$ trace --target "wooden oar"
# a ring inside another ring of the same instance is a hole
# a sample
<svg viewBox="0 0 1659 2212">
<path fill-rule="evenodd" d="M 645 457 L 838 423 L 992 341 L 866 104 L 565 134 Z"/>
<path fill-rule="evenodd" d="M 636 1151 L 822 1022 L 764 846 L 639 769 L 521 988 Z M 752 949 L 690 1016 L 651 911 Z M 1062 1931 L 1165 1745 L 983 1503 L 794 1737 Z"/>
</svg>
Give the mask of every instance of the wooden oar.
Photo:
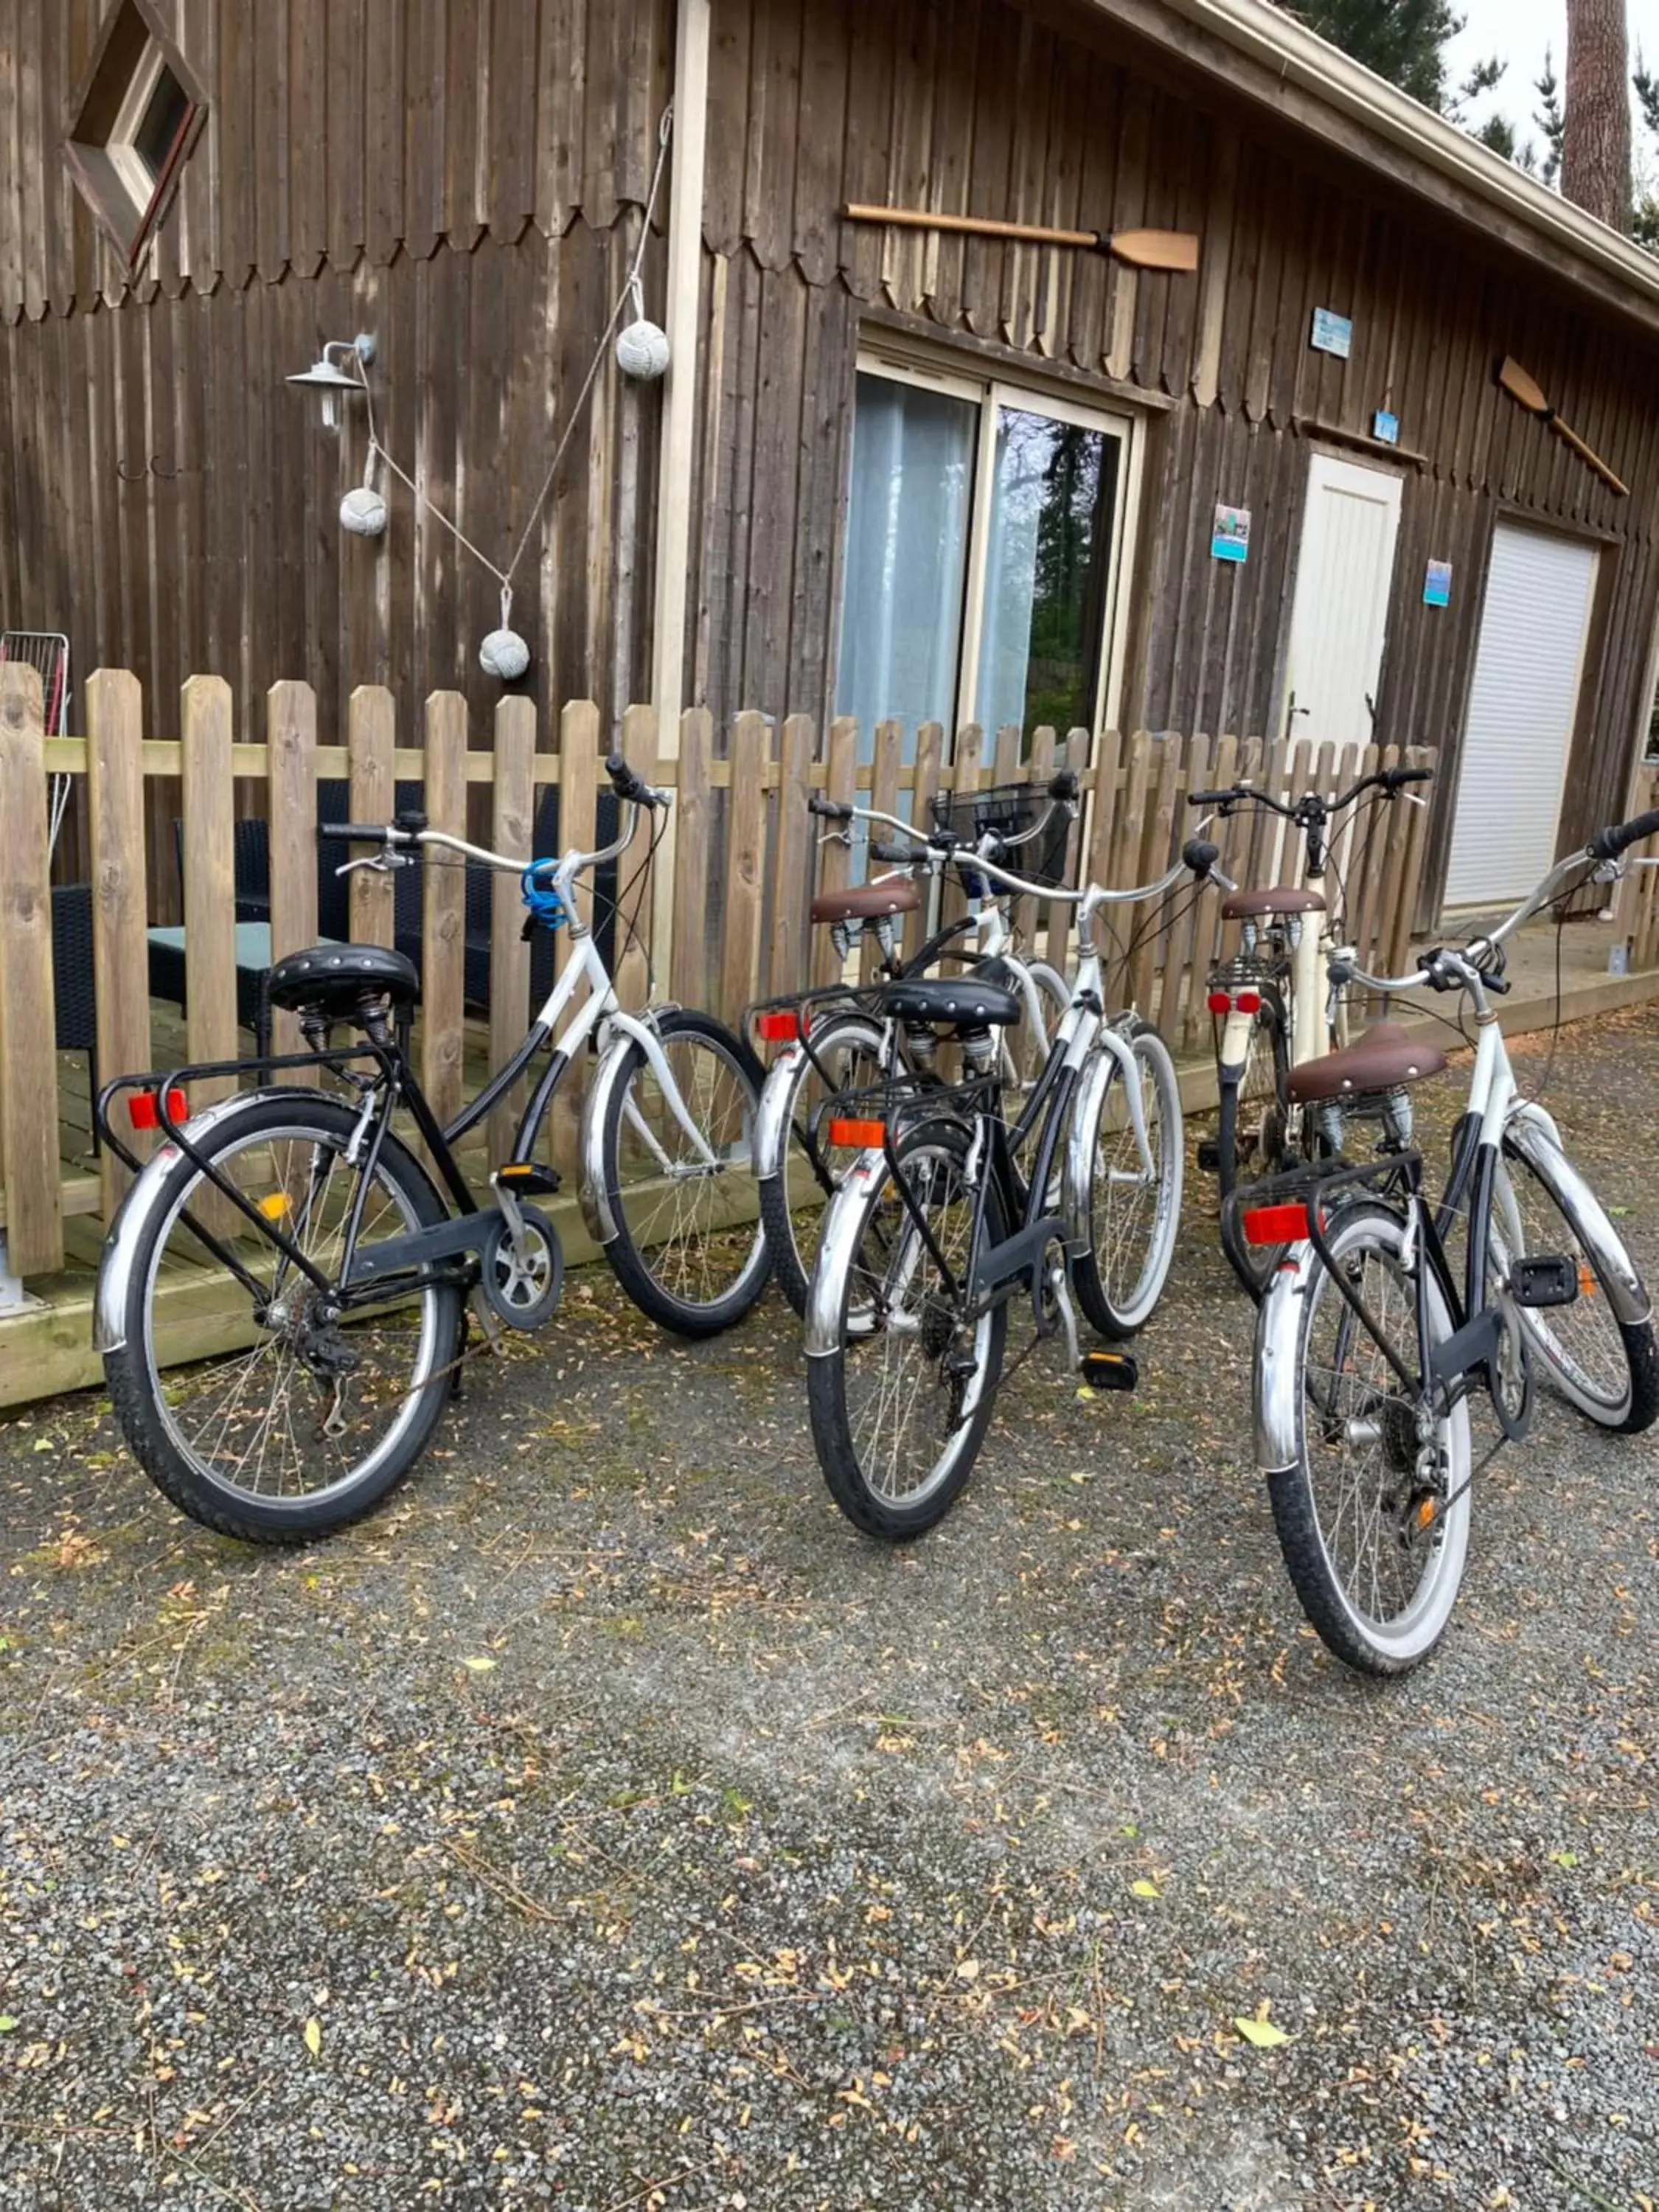
<svg viewBox="0 0 1659 2212">
<path fill-rule="evenodd" d="M 1569 446 L 1601 481 L 1620 497 L 1630 497 L 1629 489 L 1606 463 L 1557 413 L 1535 380 L 1511 358 L 1506 357 L 1498 369 L 1498 380 L 1503 389 L 1524 409 L 1539 418 Z"/>
<path fill-rule="evenodd" d="M 886 224 L 1102 252 L 1133 267 L 1173 273 L 1192 274 L 1198 267 L 1199 240 L 1194 234 L 1153 229 L 1135 229 L 1109 235 L 1094 231 L 1073 230 L 910 209 L 849 203 L 843 210 L 846 219 L 858 222 Z"/>
</svg>

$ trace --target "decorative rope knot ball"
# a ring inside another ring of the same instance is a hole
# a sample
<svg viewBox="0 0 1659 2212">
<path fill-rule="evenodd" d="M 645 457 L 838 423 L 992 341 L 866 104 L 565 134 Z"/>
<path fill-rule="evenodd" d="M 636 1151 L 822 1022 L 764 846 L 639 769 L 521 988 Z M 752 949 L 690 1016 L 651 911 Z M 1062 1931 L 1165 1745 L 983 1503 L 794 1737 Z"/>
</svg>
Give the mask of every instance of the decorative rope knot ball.
<svg viewBox="0 0 1659 2212">
<path fill-rule="evenodd" d="M 379 492 L 365 485 L 347 492 L 341 503 L 339 517 L 342 526 L 348 532 L 368 538 L 375 538 L 384 533 L 387 526 L 387 509 L 386 501 Z"/>
<path fill-rule="evenodd" d="M 671 349 L 666 333 L 652 321 L 642 318 L 631 322 L 619 332 L 615 347 L 617 362 L 623 374 L 638 380 L 653 380 L 661 378 L 669 365 Z"/>
<path fill-rule="evenodd" d="M 524 674 L 530 663 L 530 651 L 523 638 L 509 628 L 503 627 L 489 633 L 483 641 L 479 653 L 480 663 L 485 672 L 504 682 L 514 680 Z"/>
</svg>

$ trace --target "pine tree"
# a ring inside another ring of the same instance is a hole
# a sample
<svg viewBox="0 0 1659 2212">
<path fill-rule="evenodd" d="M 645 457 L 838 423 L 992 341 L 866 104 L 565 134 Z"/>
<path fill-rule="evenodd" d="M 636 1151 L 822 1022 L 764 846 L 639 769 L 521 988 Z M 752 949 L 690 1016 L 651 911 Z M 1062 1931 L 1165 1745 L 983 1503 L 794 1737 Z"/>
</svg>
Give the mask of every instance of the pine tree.
<svg viewBox="0 0 1659 2212">
<path fill-rule="evenodd" d="M 1461 86 L 1448 82 L 1444 49 L 1465 26 L 1448 0 L 1277 0 L 1312 30 L 1430 108 L 1455 116 L 1465 103 L 1497 83 L 1504 64 L 1494 60 L 1481 64 Z"/>
<path fill-rule="evenodd" d="M 1568 38 L 1560 182 L 1564 196 L 1614 228 L 1628 234 L 1632 224 L 1632 155 L 1628 50 L 1625 0 L 1567 0 Z"/>
</svg>

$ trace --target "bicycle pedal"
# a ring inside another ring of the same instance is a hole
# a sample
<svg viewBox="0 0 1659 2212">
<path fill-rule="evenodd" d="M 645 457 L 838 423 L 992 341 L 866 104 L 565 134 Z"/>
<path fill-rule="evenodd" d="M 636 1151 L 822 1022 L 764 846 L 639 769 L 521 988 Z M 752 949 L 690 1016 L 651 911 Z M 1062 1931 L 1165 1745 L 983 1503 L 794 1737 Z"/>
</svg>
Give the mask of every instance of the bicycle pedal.
<svg viewBox="0 0 1659 2212">
<path fill-rule="evenodd" d="M 1133 1392 L 1138 1384 L 1138 1363 L 1132 1354 L 1093 1351 L 1082 1355 L 1078 1370 L 1084 1383 L 1097 1390 L 1125 1393 Z"/>
<path fill-rule="evenodd" d="M 1210 1174 L 1218 1174 L 1220 1170 L 1220 1149 L 1218 1142 L 1213 1139 L 1201 1139 L 1197 1149 L 1197 1164 L 1200 1171 Z"/>
<path fill-rule="evenodd" d="M 1517 1306 L 1532 1310 L 1559 1307 L 1576 1302 L 1584 1291 L 1584 1279 L 1578 1262 L 1567 1255 L 1536 1255 L 1520 1258 L 1511 1266 L 1509 1287 Z"/>
<path fill-rule="evenodd" d="M 556 1194 L 561 1187 L 562 1177 L 557 1170 L 543 1163 L 510 1163 L 497 1169 L 494 1179 L 497 1183 L 505 1185 L 514 1197 L 550 1196 Z"/>
</svg>

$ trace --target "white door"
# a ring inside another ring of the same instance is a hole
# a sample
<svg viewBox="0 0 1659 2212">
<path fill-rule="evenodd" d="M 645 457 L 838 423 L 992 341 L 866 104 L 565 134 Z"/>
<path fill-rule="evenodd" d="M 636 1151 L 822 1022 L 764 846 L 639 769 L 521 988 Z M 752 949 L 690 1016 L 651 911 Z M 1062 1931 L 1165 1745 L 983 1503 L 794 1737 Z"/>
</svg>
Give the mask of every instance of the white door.
<svg viewBox="0 0 1659 2212">
<path fill-rule="evenodd" d="M 1380 677 L 1401 513 L 1402 479 L 1395 474 L 1315 453 L 1310 459 L 1292 622 L 1285 705 L 1286 737 L 1340 744 L 1372 741 L 1372 710 Z"/>
<path fill-rule="evenodd" d="M 1495 532 L 1466 731 L 1445 897 L 1449 906 L 1520 899 L 1553 863 L 1567 759 L 1576 721 L 1599 556 L 1592 546 L 1502 521 Z"/>
</svg>

